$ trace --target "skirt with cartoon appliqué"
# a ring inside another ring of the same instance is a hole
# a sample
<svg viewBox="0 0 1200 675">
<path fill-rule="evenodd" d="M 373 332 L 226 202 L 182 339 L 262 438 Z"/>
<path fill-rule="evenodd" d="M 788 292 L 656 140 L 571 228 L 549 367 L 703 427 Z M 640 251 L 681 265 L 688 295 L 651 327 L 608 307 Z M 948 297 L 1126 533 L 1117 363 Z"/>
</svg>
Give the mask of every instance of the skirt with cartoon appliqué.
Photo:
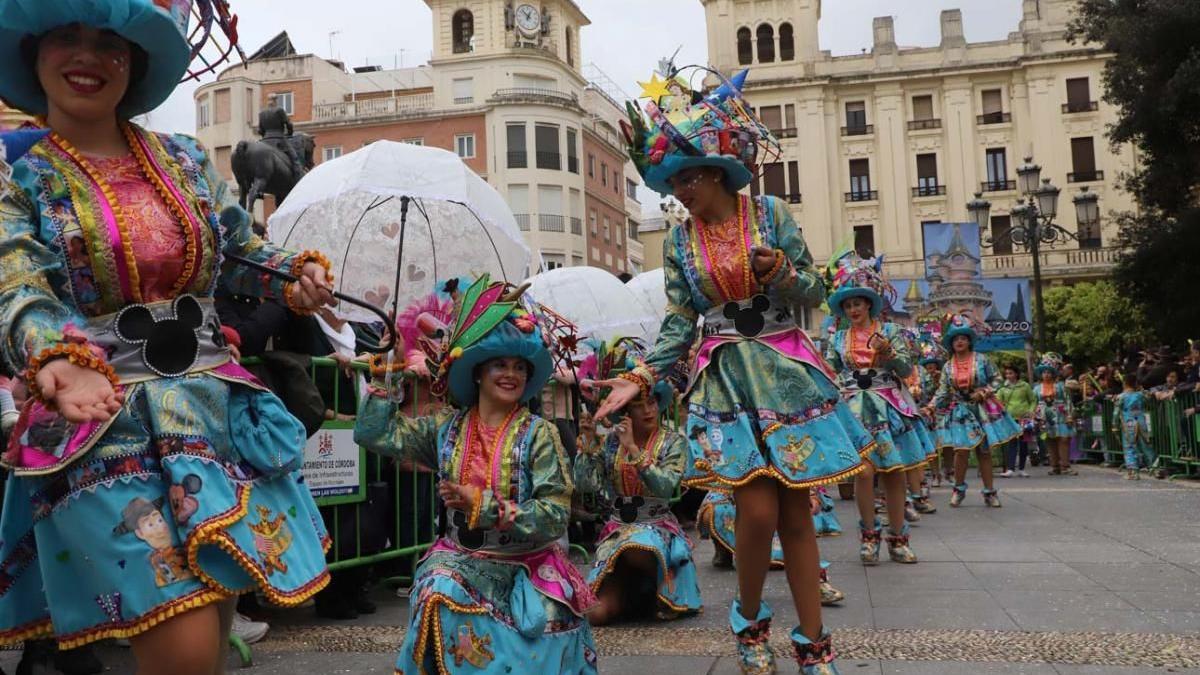
<svg viewBox="0 0 1200 675">
<path fill-rule="evenodd" d="M 688 397 L 688 417 L 686 430 L 691 456 L 683 484 L 725 492 L 762 476 L 772 477 L 791 488 L 804 488 L 836 482 L 862 470 L 862 459 L 874 444 L 871 436 L 840 397 L 837 387 L 811 364 L 787 357 L 761 342 L 746 340 L 718 346 L 710 363 L 699 373 Z"/>
<path fill-rule="evenodd" d="M 985 405 L 962 401 L 958 401 L 950 411 L 939 416 L 939 424 L 936 435 L 939 449 L 947 448 L 959 451 L 965 451 L 980 448 L 990 449 L 1002 446 L 1023 433 L 1021 428 L 1009 414 L 1001 409 L 997 411 L 989 411 Z"/>
<path fill-rule="evenodd" d="M 128 386 L 125 405 L 93 447 L 65 468 L 45 476 L 10 475 L 0 521 L 0 643 L 54 636 L 64 649 L 102 639 L 132 637 L 173 616 L 255 588 L 276 604 L 293 607 L 307 600 L 329 582 L 324 553 L 329 543 L 320 515 L 298 469 L 303 463 L 304 431 L 275 395 L 252 386 L 201 374 Z M 258 434 L 266 428 L 279 429 L 283 435 Z M 294 443 L 274 443 L 283 437 L 296 439 Z"/>
<path fill-rule="evenodd" d="M 877 471 L 885 473 L 922 467 L 936 451 L 933 439 L 921 417 L 903 415 L 881 396 L 871 391 L 858 391 L 846 401 L 874 438 L 875 446 L 867 456 Z"/>
</svg>

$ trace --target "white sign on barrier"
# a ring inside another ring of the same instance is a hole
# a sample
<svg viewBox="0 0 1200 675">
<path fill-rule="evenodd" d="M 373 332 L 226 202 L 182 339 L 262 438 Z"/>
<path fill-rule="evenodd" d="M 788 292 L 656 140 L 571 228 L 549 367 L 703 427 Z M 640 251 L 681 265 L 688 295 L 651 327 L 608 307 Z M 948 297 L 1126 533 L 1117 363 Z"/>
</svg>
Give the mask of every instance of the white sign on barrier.
<svg viewBox="0 0 1200 675">
<path fill-rule="evenodd" d="M 353 423 L 331 423 L 324 426 L 308 440 L 305 450 L 305 459 L 302 472 L 311 493 L 322 505 L 327 505 L 362 501 L 365 495 L 364 452 L 354 441 Z"/>
</svg>

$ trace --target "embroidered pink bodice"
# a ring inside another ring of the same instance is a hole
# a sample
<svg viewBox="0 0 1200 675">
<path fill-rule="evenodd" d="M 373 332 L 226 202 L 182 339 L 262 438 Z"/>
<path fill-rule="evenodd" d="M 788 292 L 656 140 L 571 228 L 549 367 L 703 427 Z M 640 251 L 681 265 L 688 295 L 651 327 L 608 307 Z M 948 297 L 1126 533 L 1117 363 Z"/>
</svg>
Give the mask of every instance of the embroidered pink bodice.
<svg viewBox="0 0 1200 675">
<path fill-rule="evenodd" d="M 126 218 L 136 260 L 143 302 L 152 302 L 171 299 L 170 291 L 183 272 L 186 252 L 186 241 L 182 227 L 152 183 L 146 178 L 133 154 L 118 157 L 87 156 L 88 160 L 111 186 Z"/>
</svg>

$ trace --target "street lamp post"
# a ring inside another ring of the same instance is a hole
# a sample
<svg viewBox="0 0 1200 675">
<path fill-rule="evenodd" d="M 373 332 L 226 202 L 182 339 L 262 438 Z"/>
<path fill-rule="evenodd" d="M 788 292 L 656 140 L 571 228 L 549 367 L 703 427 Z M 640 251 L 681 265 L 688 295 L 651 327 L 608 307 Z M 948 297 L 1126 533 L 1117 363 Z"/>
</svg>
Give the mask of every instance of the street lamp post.
<svg viewBox="0 0 1200 675">
<path fill-rule="evenodd" d="M 1023 165 L 1017 168 L 1019 191 L 1024 195 L 1010 211 L 1011 225 L 1009 230 L 998 237 L 991 236 L 981 237 L 983 245 L 991 247 L 1006 240 L 1028 251 L 1032 257 L 1035 312 L 1035 343 L 1039 352 L 1045 351 L 1045 316 L 1042 287 L 1040 251 L 1042 243 L 1052 247 L 1060 241 L 1078 240 L 1078 236 L 1055 223 L 1061 190 L 1052 184 L 1050 179 L 1041 179 L 1041 167 L 1033 163 L 1032 157 L 1026 157 Z M 1099 221 L 1098 196 L 1084 187 L 1072 200 L 1076 208 L 1077 222 L 1081 225 L 1093 225 Z M 990 222 L 991 203 L 983 199 L 982 193 L 975 193 L 975 198 L 966 205 L 973 221 L 979 226 L 981 233 L 986 231 Z"/>
</svg>

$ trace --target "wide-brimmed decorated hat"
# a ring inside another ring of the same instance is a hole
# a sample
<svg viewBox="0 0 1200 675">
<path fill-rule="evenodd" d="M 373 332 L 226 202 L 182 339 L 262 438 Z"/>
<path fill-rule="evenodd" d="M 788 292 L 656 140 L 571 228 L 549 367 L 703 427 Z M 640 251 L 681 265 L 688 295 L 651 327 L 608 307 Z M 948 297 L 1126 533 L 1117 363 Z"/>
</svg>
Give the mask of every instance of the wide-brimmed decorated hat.
<svg viewBox="0 0 1200 675">
<path fill-rule="evenodd" d="M 474 372 L 477 366 L 495 358 L 516 357 L 526 360 L 531 367 L 521 402 L 527 401 L 539 393 L 553 372 L 551 355 L 536 317 L 525 309 L 519 301 L 523 289 L 515 289 L 502 282 L 494 282 L 485 273 L 467 288 L 460 290 L 456 298 L 453 324 L 446 327 L 443 335 L 429 336 L 438 339 L 439 353 L 434 361 L 432 390 L 435 395 L 448 395 L 455 404 L 464 407 L 474 405 L 478 398 L 478 387 Z"/>
<path fill-rule="evenodd" d="M 883 256 L 867 259 L 863 259 L 853 252 L 848 252 L 830 264 L 826 271 L 826 284 L 830 291 L 828 303 L 830 313 L 838 318 L 846 319 L 843 302 L 855 297 L 861 297 L 871 301 L 870 316 L 876 319 L 895 299 L 896 291 L 883 277 Z"/>
<path fill-rule="evenodd" d="M 631 158 L 648 187 L 663 195 L 674 194 L 669 181 L 678 172 L 694 167 L 711 166 L 724 170 L 726 187 L 733 193 L 749 185 L 763 163 L 773 161 L 780 156 L 780 145 L 774 134 L 759 121 L 743 98 L 741 90 L 749 71 L 742 71 L 731 80 L 707 68 L 690 67 L 679 70 L 668 62 L 646 82 L 642 83 L 641 107 L 635 102 L 626 102 L 629 121 L 621 121 Z M 689 84 L 689 78 L 714 76 L 723 83 L 709 95 L 703 96 Z"/>
<path fill-rule="evenodd" d="M 1042 355 L 1034 369 L 1034 374 L 1036 378 L 1040 379 L 1045 372 L 1049 372 L 1055 376 L 1059 374 L 1064 361 L 1062 356 L 1054 352 L 1047 352 Z"/>
<path fill-rule="evenodd" d="M 971 342 L 973 347 L 978 339 L 978 335 L 971 321 L 967 316 L 960 314 L 947 315 L 943 322 L 942 329 L 942 344 L 945 349 L 949 350 L 953 349 L 952 345 L 955 338 L 961 335 L 967 336 Z"/>
<path fill-rule="evenodd" d="M 153 110 L 166 100 L 185 76 L 193 56 L 213 35 L 211 29 L 214 18 L 236 43 L 236 19 L 229 16 L 226 3 L 207 0 L 202 13 L 206 27 L 193 44 L 189 43 L 188 29 L 194 0 L 0 0 L 0 96 L 13 106 L 31 114 L 47 114 L 47 101 L 33 66 L 22 56 L 23 42 L 28 38 L 36 38 L 58 27 L 76 23 L 100 29 L 110 30 L 141 47 L 148 56 L 146 74 L 132 82 L 118 112 L 128 118 Z"/>
<path fill-rule="evenodd" d="M 635 369 L 648 352 L 645 344 L 636 338 L 628 337 L 617 337 L 603 343 L 597 340 L 590 341 L 593 352 L 580 364 L 579 377 L 586 379 L 605 380 L 614 379 Z M 656 383 L 650 393 L 655 397 L 660 415 L 664 413 L 674 400 L 675 390 L 666 378 Z M 600 393 L 601 402 L 607 397 L 608 391 Z"/>
<path fill-rule="evenodd" d="M 922 366 L 930 364 L 935 364 L 940 365 L 945 363 L 946 359 L 946 350 L 943 346 L 930 336 L 923 334 L 917 343 L 917 349 L 919 356 L 918 363 Z"/>
</svg>

